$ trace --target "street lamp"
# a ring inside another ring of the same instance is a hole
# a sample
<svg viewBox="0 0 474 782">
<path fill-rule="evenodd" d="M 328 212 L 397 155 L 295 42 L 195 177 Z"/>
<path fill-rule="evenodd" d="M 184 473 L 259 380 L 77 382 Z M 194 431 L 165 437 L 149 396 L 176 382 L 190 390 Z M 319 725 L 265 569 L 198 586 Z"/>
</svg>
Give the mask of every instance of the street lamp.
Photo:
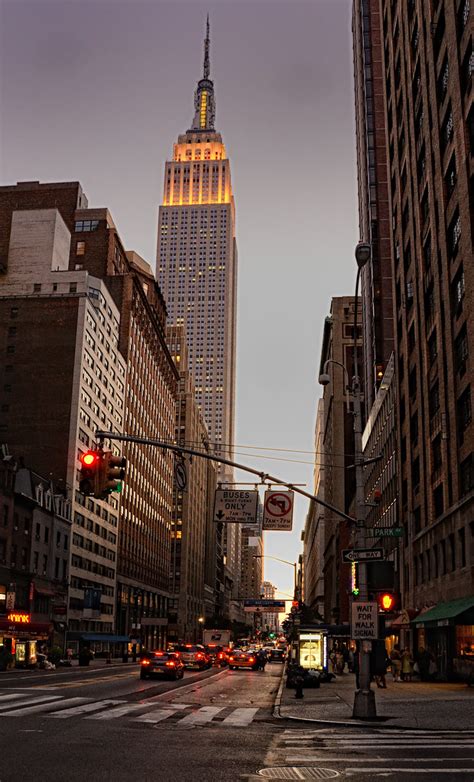
<svg viewBox="0 0 474 782">
<path fill-rule="evenodd" d="M 355 254 L 357 269 L 354 303 L 353 351 L 354 375 L 352 379 L 351 391 L 353 402 L 354 457 L 355 465 L 356 488 L 355 505 L 356 516 L 355 535 L 355 548 L 364 548 L 366 543 L 365 534 L 365 518 L 366 512 L 364 490 L 362 439 L 362 401 L 358 362 L 357 336 L 358 316 L 358 296 L 361 271 L 370 259 L 371 255 L 371 244 L 360 242 L 355 249 Z M 376 713 L 375 693 L 370 686 L 370 655 L 363 643 L 360 652 L 359 681 L 360 687 L 355 693 L 353 711 L 353 717 L 361 719 L 375 719 Z M 359 593 L 356 600 L 364 602 L 368 599 L 367 570 L 365 562 L 358 562 L 358 579 Z M 318 381 L 323 385 L 328 385 L 329 377 L 324 371 Z M 323 369 L 326 369 L 327 361 Z"/>
<path fill-rule="evenodd" d="M 200 627 L 199 633 L 199 637 L 202 644 L 203 638 L 203 626 L 205 621 L 205 617 L 201 616 L 198 617 L 199 629 Z"/>
<path fill-rule="evenodd" d="M 298 599 L 297 570 L 297 563 L 282 559 L 276 557 L 271 555 L 253 555 L 253 558 L 258 559 L 265 558 L 269 558 L 282 563 L 290 565 L 294 568 L 294 599 Z"/>
</svg>

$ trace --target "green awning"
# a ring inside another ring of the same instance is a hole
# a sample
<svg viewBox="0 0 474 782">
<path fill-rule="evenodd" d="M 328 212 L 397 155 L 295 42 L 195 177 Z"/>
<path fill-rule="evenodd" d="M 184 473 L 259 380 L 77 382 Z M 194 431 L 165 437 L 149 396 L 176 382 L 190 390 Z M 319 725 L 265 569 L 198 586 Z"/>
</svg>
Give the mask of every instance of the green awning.
<svg viewBox="0 0 474 782">
<path fill-rule="evenodd" d="M 471 609 L 474 614 L 474 594 L 472 596 L 438 604 L 432 608 L 420 614 L 412 620 L 411 624 L 421 624 L 436 622 L 443 620 L 453 620 Z"/>
</svg>

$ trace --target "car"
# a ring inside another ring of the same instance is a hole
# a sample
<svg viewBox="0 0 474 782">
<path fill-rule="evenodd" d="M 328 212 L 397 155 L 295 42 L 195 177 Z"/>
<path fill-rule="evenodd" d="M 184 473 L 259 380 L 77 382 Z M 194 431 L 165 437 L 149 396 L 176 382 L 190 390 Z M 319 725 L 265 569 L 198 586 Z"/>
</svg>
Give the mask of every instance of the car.
<svg viewBox="0 0 474 782">
<path fill-rule="evenodd" d="M 175 680 L 183 678 L 185 667 L 180 655 L 175 652 L 171 652 L 158 650 L 153 652 L 147 652 L 142 654 L 140 662 L 140 679 L 146 679 L 155 676 L 162 678 L 171 678 Z"/>
<path fill-rule="evenodd" d="M 284 649 L 275 648 L 270 650 L 268 657 L 269 662 L 284 662 L 286 659 L 286 653 Z"/>
<path fill-rule="evenodd" d="M 253 670 L 257 670 L 258 661 L 256 653 L 252 652 L 235 651 L 235 650 L 228 655 L 228 661 L 229 669 L 233 670 L 241 668 L 245 668 Z"/>
<path fill-rule="evenodd" d="M 212 661 L 211 657 L 207 652 L 204 646 L 201 645 L 186 644 L 178 646 L 178 650 L 184 664 L 187 669 L 194 669 L 203 670 L 212 666 Z"/>
</svg>

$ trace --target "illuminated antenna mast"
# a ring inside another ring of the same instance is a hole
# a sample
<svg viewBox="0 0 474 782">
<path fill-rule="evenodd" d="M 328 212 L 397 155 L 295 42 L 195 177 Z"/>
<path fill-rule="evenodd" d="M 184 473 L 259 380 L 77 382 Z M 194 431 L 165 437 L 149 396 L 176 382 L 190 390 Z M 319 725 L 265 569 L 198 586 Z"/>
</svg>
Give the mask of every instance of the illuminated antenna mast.
<svg viewBox="0 0 474 782">
<path fill-rule="evenodd" d="M 204 58 L 203 79 L 209 79 L 210 73 L 210 62 L 209 58 L 210 38 L 210 32 L 209 14 L 207 15 L 206 34 L 204 49 Z"/>
</svg>

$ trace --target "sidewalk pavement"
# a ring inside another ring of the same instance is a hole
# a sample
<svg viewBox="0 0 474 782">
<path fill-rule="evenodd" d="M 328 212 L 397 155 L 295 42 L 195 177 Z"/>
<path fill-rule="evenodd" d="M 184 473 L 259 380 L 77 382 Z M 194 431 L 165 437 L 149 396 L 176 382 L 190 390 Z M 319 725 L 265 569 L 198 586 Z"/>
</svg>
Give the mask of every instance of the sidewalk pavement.
<svg viewBox="0 0 474 782">
<path fill-rule="evenodd" d="M 107 663 L 106 659 L 102 657 L 92 659 L 89 664 L 89 666 L 81 666 L 81 671 L 86 671 L 92 669 L 101 669 L 121 666 L 119 667 L 135 666 L 139 665 L 139 656 L 134 664 L 131 655 L 129 658 L 128 662 L 124 663 L 121 656 L 112 658 L 111 663 Z M 36 668 L 20 668 L 14 667 L 9 669 L 6 671 L 0 671 L 0 676 L 7 674 L 29 673 L 48 673 L 55 672 Z M 55 670 L 58 672 L 66 672 L 69 670 L 79 668 L 79 660 L 76 658 L 71 661 L 71 666 L 57 666 Z"/>
<path fill-rule="evenodd" d="M 275 704 L 275 714 L 280 717 L 328 724 L 353 726 L 357 725 L 386 727 L 413 728 L 423 730 L 472 730 L 474 723 L 474 689 L 463 683 L 424 683 L 417 681 L 395 683 L 391 675 L 387 673 L 387 689 L 377 688 L 374 682 L 377 713 L 377 721 L 359 721 L 352 718 L 355 684 L 354 674 L 346 674 L 339 675 L 330 683 L 324 683 L 318 688 L 304 688 L 304 699 L 295 699 L 295 690 L 286 688 L 286 675 L 283 676 Z"/>
</svg>

